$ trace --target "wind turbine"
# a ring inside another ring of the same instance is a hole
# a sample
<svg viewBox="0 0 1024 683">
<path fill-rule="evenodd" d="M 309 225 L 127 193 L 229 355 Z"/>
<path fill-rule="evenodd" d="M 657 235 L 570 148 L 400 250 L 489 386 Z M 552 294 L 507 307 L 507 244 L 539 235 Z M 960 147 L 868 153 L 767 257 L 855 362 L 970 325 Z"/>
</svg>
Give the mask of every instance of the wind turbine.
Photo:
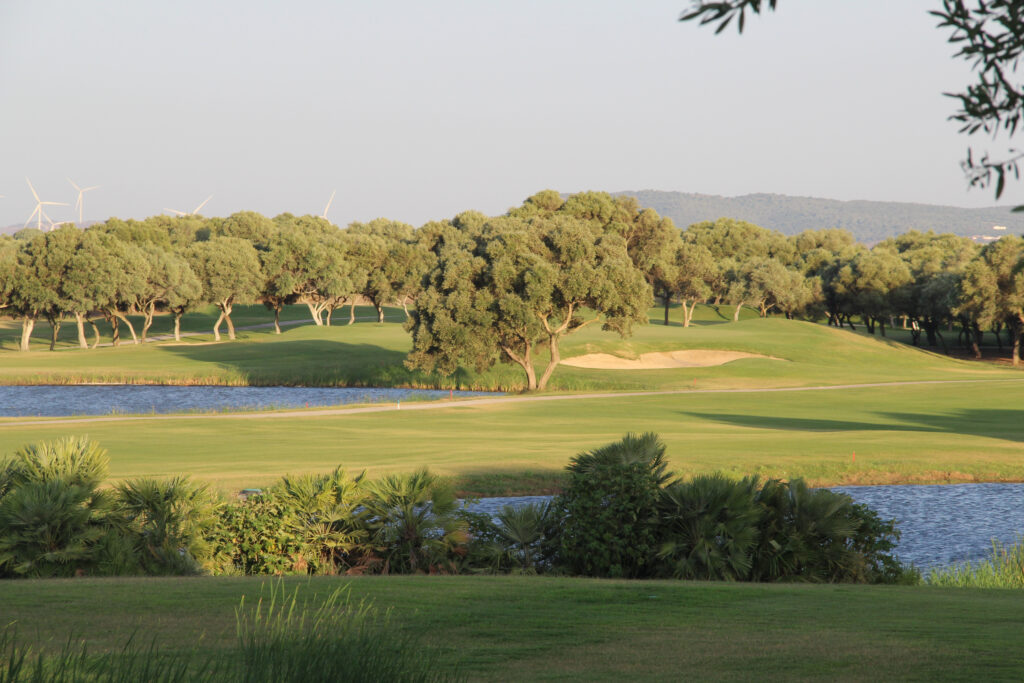
<svg viewBox="0 0 1024 683">
<path fill-rule="evenodd" d="M 337 190 L 333 191 L 327 204 L 322 214 L 322 218 L 327 219 L 327 214 L 335 196 Z"/>
<path fill-rule="evenodd" d="M 75 209 L 77 209 L 79 218 L 78 222 L 80 225 L 83 221 L 83 197 L 84 193 L 98 188 L 101 186 L 93 186 L 85 188 L 81 188 L 74 183 L 70 178 L 67 178 L 69 182 L 78 193 L 75 205 Z"/>
<path fill-rule="evenodd" d="M 67 206 L 67 203 L 57 202 L 42 201 L 27 177 L 25 178 L 33 195 L 37 202 L 35 209 L 26 221 L 23 227 L 27 227 L 33 218 L 37 218 L 37 229 L 42 230 L 42 221 L 44 217 L 53 229 L 54 223 L 52 220 L 45 212 L 43 208 L 44 205 L 50 205 Z"/>
<path fill-rule="evenodd" d="M 192 211 L 188 212 L 167 208 L 163 209 L 165 211 L 176 214 L 179 216 L 196 215 L 203 207 L 208 202 L 212 199 L 213 195 L 210 195 Z"/>
</svg>

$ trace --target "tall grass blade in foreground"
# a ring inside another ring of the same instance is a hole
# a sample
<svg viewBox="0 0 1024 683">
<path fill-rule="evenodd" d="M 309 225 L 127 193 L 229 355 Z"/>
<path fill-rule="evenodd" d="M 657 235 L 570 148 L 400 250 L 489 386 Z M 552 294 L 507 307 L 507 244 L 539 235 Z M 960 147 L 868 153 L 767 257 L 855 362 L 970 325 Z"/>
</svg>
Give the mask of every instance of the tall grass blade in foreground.
<svg viewBox="0 0 1024 683">
<path fill-rule="evenodd" d="M 976 563 L 969 562 L 949 567 L 932 570 L 926 579 L 929 585 L 948 587 L 966 587 L 1024 589 L 1024 536 L 1020 536 L 1014 545 L 1008 547 L 994 539 L 991 553 L 987 558 Z"/>
<path fill-rule="evenodd" d="M 249 683 L 286 681 L 421 682 L 456 680 L 451 674 L 441 672 L 439 654 L 428 649 L 414 637 L 402 633 L 390 623 L 387 614 L 382 615 L 367 602 L 353 603 L 347 587 L 339 588 L 318 604 L 298 601 L 298 589 L 289 596 L 280 582 L 271 585 L 269 596 L 258 601 L 254 607 L 246 608 L 244 598 L 236 612 L 239 641 L 239 680 Z M 452 669 L 446 661 L 444 669 Z"/>
</svg>

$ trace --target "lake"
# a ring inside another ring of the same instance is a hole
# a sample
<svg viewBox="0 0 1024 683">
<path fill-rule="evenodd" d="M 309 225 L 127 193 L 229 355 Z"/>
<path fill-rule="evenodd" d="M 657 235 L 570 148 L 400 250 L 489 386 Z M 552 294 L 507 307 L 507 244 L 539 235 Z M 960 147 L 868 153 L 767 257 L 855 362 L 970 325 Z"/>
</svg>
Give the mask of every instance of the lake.
<svg viewBox="0 0 1024 683">
<path fill-rule="evenodd" d="M 33 386 L 0 386 L 0 416 L 11 417 L 45 416 L 49 417 L 121 414 L 205 412 L 216 411 L 335 406 L 349 404 L 382 403 L 419 400 L 437 400 L 452 397 L 495 395 L 483 392 L 377 388 L 255 387 L 139 385 L 37 385 Z"/>
</svg>

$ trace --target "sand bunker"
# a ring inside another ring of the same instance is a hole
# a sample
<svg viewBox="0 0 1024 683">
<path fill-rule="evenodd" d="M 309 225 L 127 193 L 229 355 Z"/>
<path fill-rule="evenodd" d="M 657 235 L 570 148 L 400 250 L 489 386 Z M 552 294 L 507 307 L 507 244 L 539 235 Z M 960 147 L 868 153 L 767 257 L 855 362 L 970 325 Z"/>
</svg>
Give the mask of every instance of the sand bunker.
<svg viewBox="0 0 1024 683">
<path fill-rule="evenodd" d="M 560 361 L 564 365 L 593 369 L 628 370 L 659 369 L 719 366 L 739 359 L 752 358 L 783 360 L 770 356 L 734 351 L 710 350 L 679 350 L 681 351 L 644 353 L 634 360 L 603 353 L 589 354 Z"/>
</svg>

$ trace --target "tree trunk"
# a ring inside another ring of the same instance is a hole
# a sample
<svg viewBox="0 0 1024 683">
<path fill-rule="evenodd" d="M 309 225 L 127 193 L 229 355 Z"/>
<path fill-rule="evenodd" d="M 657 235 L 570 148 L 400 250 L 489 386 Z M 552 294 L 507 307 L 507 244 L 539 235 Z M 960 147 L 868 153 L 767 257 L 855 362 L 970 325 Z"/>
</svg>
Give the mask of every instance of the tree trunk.
<svg viewBox="0 0 1024 683">
<path fill-rule="evenodd" d="M 20 345 L 19 347 L 20 351 L 29 351 L 30 349 L 29 342 L 33 328 L 35 323 L 35 319 L 29 316 L 24 316 L 22 320 L 22 329 Z"/>
<path fill-rule="evenodd" d="M 666 289 L 663 293 L 664 315 L 664 322 L 665 326 L 669 326 L 669 313 L 671 297 L 669 292 Z M 684 305 L 685 307 L 685 300 Z"/>
<path fill-rule="evenodd" d="M 84 329 L 84 314 L 77 312 L 75 314 L 77 333 L 80 348 L 87 349 L 89 348 Z"/>
<path fill-rule="evenodd" d="M 1013 366 L 1016 367 L 1020 365 L 1020 351 L 1022 332 L 1024 329 L 1024 316 L 1021 316 L 1021 320 L 1016 320 L 1014 324 L 1007 326 L 1011 329 L 1008 330 L 1012 336 L 1012 352 L 1011 361 Z"/>
<path fill-rule="evenodd" d="M 332 323 L 333 312 L 336 308 L 333 306 L 328 306 L 326 311 L 325 324 L 328 327 L 330 327 Z"/>
<path fill-rule="evenodd" d="M 279 320 L 281 308 L 280 305 L 274 307 L 274 322 L 275 334 L 279 335 L 282 333 Z"/>
<path fill-rule="evenodd" d="M 180 324 L 182 313 L 176 312 L 174 315 L 174 335 L 175 341 L 181 342 L 180 329 Z"/>
<path fill-rule="evenodd" d="M 739 319 L 740 312 L 743 305 L 744 304 L 740 303 L 736 305 L 734 312 L 733 318 L 733 322 L 737 322 Z"/>
<path fill-rule="evenodd" d="M 384 323 L 384 313 L 383 306 L 378 304 L 374 301 L 374 305 L 376 309 L 378 318 L 377 323 Z"/>
<path fill-rule="evenodd" d="M 229 340 L 236 340 L 235 330 L 230 315 L 232 311 L 233 306 L 229 303 L 225 308 L 225 313 L 224 317 L 226 324 L 227 322 Z"/>
<path fill-rule="evenodd" d="M 507 347 L 501 347 L 505 354 L 514 362 L 520 365 L 526 373 L 527 377 L 527 391 L 532 391 L 537 389 L 537 381 L 534 367 L 533 366 L 531 353 L 532 349 L 528 343 L 522 356 L 517 354 L 511 349 Z"/>
<path fill-rule="evenodd" d="M 101 336 L 99 330 L 99 328 L 93 320 L 89 319 L 88 322 L 92 326 L 94 335 L 94 341 L 91 348 L 95 349 L 100 342 Z"/>
<path fill-rule="evenodd" d="M 141 334 L 141 338 L 144 343 L 147 339 L 148 332 L 152 324 L 155 313 L 155 303 L 150 303 L 144 311 L 144 320 Z"/>
<path fill-rule="evenodd" d="M 691 324 L 697 302 L 695 299 L 688 307 L 686 300 L 682 300 L 683 318 L 683 327 L 688 328 Z"/>
<path fill-rule="evenodd" d="M 115 314 L 125 323 L 131 333 L 134 344 L 138 344 L 139 341 L 134 328 L 131 322 L 126 315 L 119 314 Z"/>
<path fill-rule="evenodd" d="M 307 301 L 307 306 L 309 309 L 312 318 L 316 326 L 322 326 L 323 323 L 321 317 L 321 310 L 318 305 L 315 305 L 311 302 Z"/>
<path fill-rule="evenodd" d="M 61 321 L 59 317 L 52 317 L 48 316 L 48 321 L 51 326 L 51 338 L 49 347 L 49 351 L 54 351 L 57 341 L 61 325 Z"/>
<path fill-rule="evenodd" d="M 560 361 L 560 350 L 558 344 L 558 337 L 554 336 L 549 336 L 548 344 L 549 348 L 550 356 L 549 362 L 544 372 L 537 383 L 537 390 L 544 390 L 550 377 Z"/>
<path fill-rule="evenodd" d="M 105 313 L 104 315 L 111 327 L 112 332 L 112 346 L 117 347 L 120 345 L 119 320 L 116 315 L 109 315 Z"/>
<path fill-rule="evenodd" d="M 886 336 L 885 329 L 885 322 L 884 318 L 878 320 L 880 334 L 883 338 Z"/>
<path fill-rule="evenodd" d="M 356 304 L 354 299 L 350 305 L 350 314 L 349 318 L 348 325 L 352 325 L 355 321 L 356 316 L 355 315 L 355 310 Z"/>
<path fill-rule="evenodd" d="M 222 309 L 213 329 L 215 341 L 221 341 L 221 337 L 219 329 L 222 322 L 225 316 Z"/>
<path fill-rule="evenodd" d="M 403 297 L 401 303 L 405 317 L 406 322 L 410 319 L 410 315 L 408 309 L 407 302 L 408 304 L 408 297 Z"/>
</svg>

